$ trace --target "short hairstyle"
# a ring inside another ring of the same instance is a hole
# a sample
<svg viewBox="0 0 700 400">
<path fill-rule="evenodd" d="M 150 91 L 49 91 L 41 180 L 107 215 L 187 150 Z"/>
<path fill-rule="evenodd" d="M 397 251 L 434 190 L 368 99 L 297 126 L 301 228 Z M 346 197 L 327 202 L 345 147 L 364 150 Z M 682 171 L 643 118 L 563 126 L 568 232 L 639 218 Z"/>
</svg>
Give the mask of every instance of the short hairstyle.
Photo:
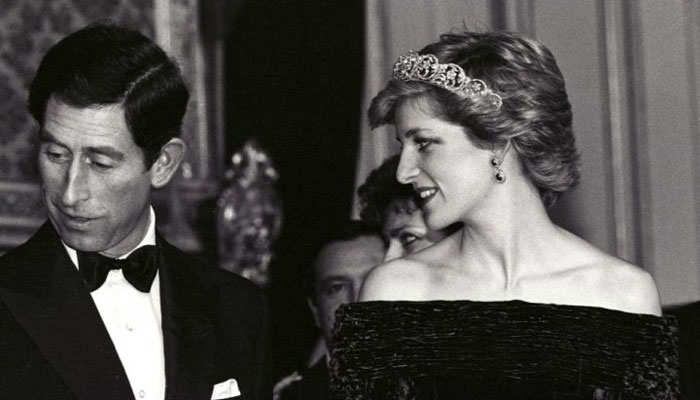
<svg viewBox="0 0 700 400">
<path fill-rule="evenodd" d="M 174 137 L 179 135 L 189 96 L 178 66 L 150 39 L 138 32 L 107 23 L 99 23 L 90 25 L 67 36 L 51 48 L 43 58 L 29 91 L 29 111 L 37 122 L 43 128 L 45 110 L 50 97 L 69 106 L 81 108 L 96 107 L 120 103 L 124 110 L 126 122 L 134 141 L 143 151 L 146 167 L 150 168 L 158 157 L 162 146 Z"/>
<path fill-rule="evenodd" d="M 388 208 L 392 203 L 396 209 L 391 211 L 406 213 L 410 213 L 417 209 L 419 202 L 417 193 L 414 191 L 411 185 L 399 183 L 396 177 L 396 173 L 400 159 L 400 155 L 396 155 L 387 159 L 377 168 L 372 171 L 366 179 L 364 183 L 358 188 L 358 194 L 360 206 L 360 216 L 363 221 L 374 224 L 383 225 L 387 218 Z"/>
<path fill-rule="evenodd" d="M 316 270 L 319 256 L 323 249 L 329 245 L 335 243 L 349 241 L 366 236 L 375 236 L 381 240 L 381 227 L 373 223 L 369 223 L 364 221 L 350 220 L 339 224 L 328 230 L 326 234 L 312 246 L 312 256 L 310 264 L 306 269 L 307 275 L 305 279 L 306 292 L 311 300 L 316 304 Z"/>
<path fill-rule="evenodd" d="M 412 81 L 405 82 L 394 79 L 374 98 L 368 112 L 372 128 L 389 123 L 395 123 L 395 110 L 406 102 L 426 98 L 434 115 L 446 121 L 460 125 L 473 135 L 477 143 L 503 146 L 509 139 L 517 153 L 525 172 L 536 186 L 545 205 L 551 206 L 561 194 L 577 184 L 579 177 L 579 158 L 572 129 L 572 113 L 563 77 L 552 54 L 541 42 L 508 32 L 465 33 L 440 35 L 440 40 L 423 48 L 419 53 L 435 55 L 441 63 L 454 63 L 461 66 L 468 77 L 483 80 L 490 89 L 502 98 L 502 106 L 496 111 L 487 102 L 461 97 L 438 86 Z"/>
</svg>

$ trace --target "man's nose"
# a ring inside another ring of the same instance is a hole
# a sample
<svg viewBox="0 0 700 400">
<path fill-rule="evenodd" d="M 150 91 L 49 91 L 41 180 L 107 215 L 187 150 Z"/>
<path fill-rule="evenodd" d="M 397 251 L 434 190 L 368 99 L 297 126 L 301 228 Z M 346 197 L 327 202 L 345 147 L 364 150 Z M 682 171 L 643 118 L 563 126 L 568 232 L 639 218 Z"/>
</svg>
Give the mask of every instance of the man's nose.
<svg viewBox="0 0 700 400">
<path fill-rule="evenodd" d="M 401 154 L 399 163 L 397 167 L 396 176 L 397 181 L 403 184 L 410 184 L 415 178 L 419 173 L 415 160 L 415 156 L 409 153 L 405 149 Z"/>
<path fill-rule="evenodd" d="M 353 303 L 358 301 L 361 286 L 361 282 L 351 285 L 348 295 L 347 302 L 348 303 Z"/>
<path fill-rule="evenodd" d="M 66 173 L 64 190 L 62 196 L 63 205 L 67 207 L 72 207 L 89 198 L 89 189 L 87 171 L 88 164 L 77 158 L 72 160 L 71 164 Z"/>
</svg>

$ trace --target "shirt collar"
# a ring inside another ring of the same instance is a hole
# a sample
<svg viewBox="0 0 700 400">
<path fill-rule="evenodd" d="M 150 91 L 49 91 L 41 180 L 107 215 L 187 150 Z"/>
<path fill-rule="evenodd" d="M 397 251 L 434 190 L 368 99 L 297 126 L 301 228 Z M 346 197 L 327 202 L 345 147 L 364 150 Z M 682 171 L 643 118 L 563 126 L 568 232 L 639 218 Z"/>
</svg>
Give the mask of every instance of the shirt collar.
<svg viewBox="0 0 700 400">
<path fill-rule="evenodd" d="M 139 244 L 132 249 L 121 257 L 118 258 L 121 259 L 128 257 L 132 252 L 141 247 L 147 245 L 156 245 L 155 224 L 155 213 L 153 207 L 151 206 L 149 211 L 149 225 L 145 235 Z M 78 267 L 77 251 L 69 246 L 61 239 L 61 242 L 65 248 L 68 253 L 69 257 L 76 267 Z"/>
</svg>

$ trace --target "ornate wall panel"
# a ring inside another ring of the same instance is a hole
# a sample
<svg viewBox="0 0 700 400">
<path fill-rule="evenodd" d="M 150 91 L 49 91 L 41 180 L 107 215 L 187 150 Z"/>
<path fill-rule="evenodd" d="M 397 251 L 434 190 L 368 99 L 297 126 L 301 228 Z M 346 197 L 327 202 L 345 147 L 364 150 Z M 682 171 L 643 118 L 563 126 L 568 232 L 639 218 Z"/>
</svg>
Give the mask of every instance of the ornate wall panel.
<svg viewBox="0 0 700 400">
<path fill-rule="evenodd" d="M 179 174 L 170 185 L 154 194 L 154 204 L 159 216 L 159 229 L 169 240 L 183 249 L 195 252 L 213 252 L 214 202 L 220 188 L 218 179 L 221 175 L 221 168 L 224 149 L 219 145 L 220 139 L 219 127 L 208 122 L 213 119 L 210 113 L 215 111 L 209 107 L 211 90 L 206 84 L 208 67 L 205 63 L 207 57 L 200 28 L 200 2 L 196 0 L 154 0 L 155 39 L 164 48 L 166 52 L 177 60 L 187 84 L 190 94 L 187 113 L 183 122 L 182 137 L 188 145 L 188 150 Z"/>
</svg>

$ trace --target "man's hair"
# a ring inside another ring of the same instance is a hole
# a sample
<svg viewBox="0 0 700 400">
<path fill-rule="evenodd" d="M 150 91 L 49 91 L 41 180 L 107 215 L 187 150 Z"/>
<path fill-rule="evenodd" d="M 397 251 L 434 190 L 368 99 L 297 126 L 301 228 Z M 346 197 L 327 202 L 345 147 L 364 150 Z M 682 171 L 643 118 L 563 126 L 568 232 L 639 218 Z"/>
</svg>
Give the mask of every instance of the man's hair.
<svg viewBox="0 0 700 400">
<path fill-rule="evenodd" d="M 383 225 L 386 221 L 387 215 L 389 211 L 405 213 L 410 213 L 417 209 L 419 202 L 417 193 L 413 189 L 411 185 L 399 183 L 396 178 L 396 173 L 400 159 L 400 155 L 396 155 L 387 159 L 377 168 L 372 171 L 364 182 L 358 189 L 358 194 L 360 205 L 360 216 L 362 220 L 372 224 Z M 390 210 L 387 208 L 391 205 L 396 209 Z"/>
<path fill-rule="evenodd" d="M 136 31 L 123 28 L 107 23 L 99 23 L 90 25 L 67 36 L 50 49 L 42 60 L 29 91 L 29 111 L 42 128 L 47 104 L 50 98 L 72 107 L 83 108 L 120 104 L 124 108 L 126 122 L 134 141 L 143 151 L 146 167 L 150 168 L 160 154 L 161 147 L 171 139 L 179 135 L 189 96 L 178 67 L 153 40 Z"/>
<path fill-rule="evenodd" d="M 316 304 L 316 270 L 319 256 L 323 249 L 329 245 L 335 243 L 350 241 L 365 236 L 375 236 L 381 240 L 381 227 L 375 224 L 356 220 L 350 220 L 335 226 L 334 229 L 329 229 L 326 235 L 314 244 L 311 261 L 306 271 L 305 284 L 308 297 Z"/>
<path fill-rule="evenodd" d="M 510 140 L 526 173 L 537 187 L 545 205 L 549 206 L 564 192 L 577 184 L 579 177 L 579 158 L 572 130 L 572 114 L 563 77 L 552 54 L 541 42 L 508 32 L 467 32 L 460 34 L 444 34 L 439 41 L 423 48 L 420 54 L 433 54 L 442 64 L 453 63 L 459 65 L 469 78 L 482 80 L 487 87 L 502 98 L 502 106 L 497 111 L 487 102 L 469 97 L 463 97 L 437 86 L 421 82 L 393 80 L 374 98 L 368 112 L 372 128 L 394 122 L 396 109 L 407 102 L 414 102 L 427 98 L 431 114 L 446 121 L 463 126 L 480 144 L 503 145 Z"/>
</svg>

